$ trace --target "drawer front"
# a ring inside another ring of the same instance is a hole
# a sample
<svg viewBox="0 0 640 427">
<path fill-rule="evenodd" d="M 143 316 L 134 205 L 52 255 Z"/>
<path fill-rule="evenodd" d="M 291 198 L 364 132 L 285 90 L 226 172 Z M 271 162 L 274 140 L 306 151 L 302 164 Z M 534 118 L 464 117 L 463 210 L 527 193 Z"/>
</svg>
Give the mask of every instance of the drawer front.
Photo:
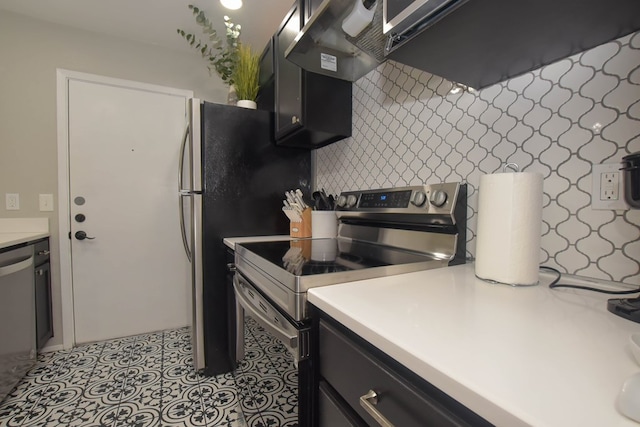
<svg viewBox="0 0 640 427">
<path fill-rule="evenodd" d="M 318 411 L 319 427 L 366 427 L 366 425 L 340 397 L 336 393 L 326 382 L 320 381 L 319 385 L 318 402 Z"/>
<path fill-rule="evenodd" d="M 38 242 L 34 244 L 34 265 L 37 266 L 49 261 L 50 255 L 49 239 L 45 239 L 45 240 Z"/>
<path fill-rule="evenodd" d="M 320 374 L 370 426 L 380 425 L 361 405 L 360 398 L 372 390 L 378 395 L 374 408 L 395 426 L 410 427 L 423 427 L 427 425 L 440 426 L 461 426 L 467 424 L 438 402 L 407 383 L 370 354 L 365 352 L 360 347 L 331 325 L 321 320 L 319 331 Z"/>
</svg>

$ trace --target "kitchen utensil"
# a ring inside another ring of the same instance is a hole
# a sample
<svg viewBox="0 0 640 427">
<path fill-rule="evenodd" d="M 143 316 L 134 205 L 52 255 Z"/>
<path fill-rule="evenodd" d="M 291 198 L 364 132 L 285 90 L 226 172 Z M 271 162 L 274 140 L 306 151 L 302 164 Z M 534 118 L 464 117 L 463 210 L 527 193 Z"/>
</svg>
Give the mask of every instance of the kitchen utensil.
<svg viewBox="0 0 640 427">
<path fill-rule="evenodd" d="M 286 199 L 289 203 L 290 204 L 295 204 L 296 202 L 295 198 L 293 196 L 292 192 L 288 191 L 286 191 L 285 194 Z"/>
<path fill-rule="evenodd" d="M 324 189 L 322 189 L 321 193 L 320 191 L 320 196 L 324 205 L 324 210 L 331 210 L 333 209 L 329 200 L 326 194 Z"/>
<path fill-rule="evenodd" d="M 309 206 L 304 201 L 302 192 L 300 189 L 296 189 L 295 193 L 293 194 L 295 199 L 299 204 L 303 210 L 307 208 Z"/>
<path fill-rule="evenodd" d="M 282 209 L 285 214 L 289 219 L 290 221 L 295 222 L 300 222 L 302 221 L 302 217 L 300 212 L 291 207 L 287 208 L 288 207 L 283 207 Z"/>
</svg>

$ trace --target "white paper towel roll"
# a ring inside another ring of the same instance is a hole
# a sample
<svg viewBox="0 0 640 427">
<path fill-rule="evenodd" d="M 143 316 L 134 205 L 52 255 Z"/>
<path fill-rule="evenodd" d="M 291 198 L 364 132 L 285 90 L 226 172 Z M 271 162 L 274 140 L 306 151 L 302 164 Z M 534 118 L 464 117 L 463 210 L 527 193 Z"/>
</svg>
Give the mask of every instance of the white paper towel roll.
<svg viewBox="0 0 640 427">
<path fill-rule="evenodd" d="M 533 285 L 538 283 L 542 218 L 543 188 L 543 178 L 541 174 L 525 172 L 487 174 L 480 177 L 475 272 L 476 276 L 483 279 L 513 285 Z"/>
<path fill-rule="evenodd" d="M 343 31 L 352 37 L 357 37 L 371 22 L 375 13 L 377 3 L 376 3 L 368 9 L 364 5 L 362 0 L 355 0 L 354 7 L 347 17 L 343 20 L 342 25 Z"/>
</svg>

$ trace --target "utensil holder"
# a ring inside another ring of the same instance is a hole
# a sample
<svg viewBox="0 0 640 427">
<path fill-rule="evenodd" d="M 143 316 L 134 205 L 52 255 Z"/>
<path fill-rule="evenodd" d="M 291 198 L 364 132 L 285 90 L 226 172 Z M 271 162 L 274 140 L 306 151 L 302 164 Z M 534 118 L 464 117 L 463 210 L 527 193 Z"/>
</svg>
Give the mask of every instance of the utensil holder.
<svg viewBox="0 0 640 427">
<path fill-rule="evenodd" d="M 326 211 L 317 210 L 312 212 L 312 238 L 335 238 L 337 235 L 337 216 L 334 210 Z"/>
<path fill-rule="evenodd" d="M 306 208 L 302 213 L 302 221 L 298 222 L 290 221 L 290 237 L 305 238 L 312 236 L 312 231 L 311 208 Z"/>
</svg>

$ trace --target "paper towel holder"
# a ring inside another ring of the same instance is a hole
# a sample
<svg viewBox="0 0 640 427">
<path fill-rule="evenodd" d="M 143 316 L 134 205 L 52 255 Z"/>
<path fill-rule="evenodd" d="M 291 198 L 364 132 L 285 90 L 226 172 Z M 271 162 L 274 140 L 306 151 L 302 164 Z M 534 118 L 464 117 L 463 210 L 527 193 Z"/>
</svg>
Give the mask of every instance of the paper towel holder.
<svg viewBox="0 0 640 427">
<path fill-rule="evenodd" d="M 518 172 L 520 172 L 520 169 L 517 163 L 507 163 L 503 168 L 503 173 L 505 173 L 510 169 L 517 173 Z"/>
<path fill-rule="evenodd" d="M 480 182 L 480 194 L 483 194 L 482 184 L 489 185 L 489 193 L 498 198 L 497 204 L 492 201 L 490 205 L 483 208 L 482 196 L 479 200 L 478 210 L 490 211 L 489 207 L 501 206 L 500 201 L 506 201 L 522 203 L 532 208 L 525 211 L 531 212 L 531 221 L 527 222 L 524 231 L 517 229 L 518 233 L 513 234 L 507 233 L 510 237 L 509 242 L 519 249 L 523 247 L 529 248 L 533 245 L 539 249 L 540 230 L 536 231 L 534 225 L 541 221 L 542 198 L 543 194 L 542 184 L 543 176 L 538 173 L 521 173 L 519 165 L 513 162 L 509 162 L 498 167 L 493 174 L 482 176 Z M 537 257 L 525 250 L 522 254 L 518 250 L 519 255 L 507 258 L 515 264 L 523 266 L 516 272 L 515 271 L 496 273 L 495 263 L 487 260 L 494 258 L 493 255 L 488 256 L 495 244 L 487 244 L 491 239 L 480 239 L 492 234 L 491 227 L 495 230 L 496 225 L 486 220 L 482 224 L 483 213 L 479 215 L 476 248 L 476 277 L 485 282 L 493 284 L 500 284 L 515 287 L 524 287 L 535 286 L 539 284 L 538 271 L 539 266 Z M 505 199 L 503 191 L 516 191 L 519 197 Z M 520 189 L 524 184 L 526 189 L 531 187 L 532 191 L 531 196 L 526 196 Z M 512 205 L 506 211 L 499 211 L 509 217 L 512 213 Z M 535 208 L 538 204 L 539 197 L 539 214 Z M 522 225 L 518 220 L 514 223 Z M 532 205 L 528 200 L 533 200 Z"/>
</svg>

